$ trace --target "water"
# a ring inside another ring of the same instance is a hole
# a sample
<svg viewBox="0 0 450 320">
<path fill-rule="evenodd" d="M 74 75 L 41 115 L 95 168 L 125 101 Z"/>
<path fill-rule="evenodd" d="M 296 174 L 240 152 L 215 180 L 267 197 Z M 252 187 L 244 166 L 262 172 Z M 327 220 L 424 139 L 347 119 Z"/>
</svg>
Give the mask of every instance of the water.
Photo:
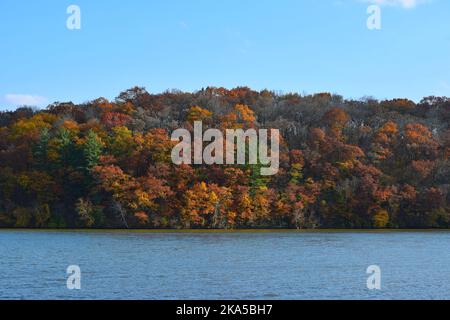
<svg viewBox="0 0 450 320">
<path fill-rule="evenodd" d="M 450 299 L 450 232 L 349 233 L 308 233 L 286 232 L 254 233 L 144 233 L 122 232 L 62 232 L 0 231 L 0 299 Z M 81 290 L 68 290 L 66 286 L 67 275 L 66 270 L 69 265 L 78 265 L 81 269 Z M 381 269 L 381 290 L 368 290 L 366 283 L 368 276 L 365 271 L 369 265 L 378 265 Z"/>
</svg>

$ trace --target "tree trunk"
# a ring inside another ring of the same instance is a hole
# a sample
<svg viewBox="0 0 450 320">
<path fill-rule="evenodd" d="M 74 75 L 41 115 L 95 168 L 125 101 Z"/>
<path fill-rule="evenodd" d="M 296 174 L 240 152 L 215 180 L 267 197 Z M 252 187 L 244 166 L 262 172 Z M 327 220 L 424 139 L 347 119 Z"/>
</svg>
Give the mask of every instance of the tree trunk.
<svg viewBox="0 0 450 320">
<path fill-rule="evenodd" d="M 114 208 L 118 213 L 121 219 L 123 224 L 124 224 L 125 228 L 129 229 L 128 222 L 127 224 L 125 213 L 126 215 L 125 211 L 120 203 L 116 201 L 114 201 Z"/>
</svg>

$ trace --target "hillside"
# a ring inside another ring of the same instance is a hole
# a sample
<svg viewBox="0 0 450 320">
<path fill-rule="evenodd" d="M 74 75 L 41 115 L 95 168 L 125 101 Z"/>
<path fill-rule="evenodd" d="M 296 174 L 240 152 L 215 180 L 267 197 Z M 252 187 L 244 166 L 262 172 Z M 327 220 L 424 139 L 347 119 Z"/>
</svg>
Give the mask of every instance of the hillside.
<svg viewBox="0 0 450 320">
<path fill-rule="evenodd" d="M 0 113 L 0 227 L 100 228 L 104 227 L 133 228 L 246 228 L 269 227 L 312 228 L 450 228 L 450 97 L 426 97 L 418 104 L 406 99 L 379 101 L 369 98 L 357 101 L 326 93 L 303 96 L 296 94 L 278 94 L 266 90 L 259 92 L 243 87 L 228 90 L 223 88 L 208 88 L 192 93 L 170 91 L 160 94 L 150 94 L 143 88 L 136 87 L 123 92 L 112 102 L 102 98 L 84 104 L 54 103 L 43 111 L 25 107 L 13 111 Z M 174 165 L 169 157 L 174 143 L 170 139 L 171 132 L 179 128 L 191 129 L 195 120 L 201 120 L 207 128 L 277 128 L 281 132 L 280 167 L 278 174 L 266 177 L 259 175 L 260 165 Z"/>
</svg>

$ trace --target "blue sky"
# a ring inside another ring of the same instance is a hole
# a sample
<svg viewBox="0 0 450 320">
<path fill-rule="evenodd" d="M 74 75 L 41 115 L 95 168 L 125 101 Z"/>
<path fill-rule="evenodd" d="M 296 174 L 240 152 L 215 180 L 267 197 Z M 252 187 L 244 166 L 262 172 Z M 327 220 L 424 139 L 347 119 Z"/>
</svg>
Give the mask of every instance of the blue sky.
<svg viewBox="0 0 450 320">
<path fill-rule="evenodd" d="M 20 104 L 35 104 L 42 106 L 55 101 L 73 101 L 78 103 L 102 96 L 112 100 L 121 91 L 136 85 L 144 86 L 151 92 L 161 92 L 167 89 L 197 90 L 207 86 L 232 87 L 244 84 L 258 90 L 266 88 L 286 92 L 312 93 L 326 91 L 341 94 L 348 98 L 358 98 L 368 95 L 380 98 L 406 97 L 417 101 L 428 95 L 450 95 L 450 1 L 446 0 L 241 0 L 160 0 L 71 0 L 1 0 L 0 8 L 0 109 L 11 109 Z M 371 2 L 381 5 L 382 30 L 370 30 L 366 27 L 367 9 Z M 66 29 L 67 7 L 72 4 L 78 5 L 81 10 L 81 30 Z"/>
</svg>

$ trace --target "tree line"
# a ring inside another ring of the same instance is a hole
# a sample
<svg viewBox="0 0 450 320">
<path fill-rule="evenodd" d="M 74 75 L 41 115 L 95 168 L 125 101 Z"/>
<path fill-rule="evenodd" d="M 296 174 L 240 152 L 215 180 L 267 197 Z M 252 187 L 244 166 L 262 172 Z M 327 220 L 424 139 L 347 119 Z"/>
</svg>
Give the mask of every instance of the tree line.
<svg viewBox="0 0 450 320">
<path fill-rule="evenodd" d="M 450 97 L 427 97 L 418 103 L 405 99 L 379 101 L 370 97 L 357 100 L 346 100 L 342 96 L 326 93 L 310 95 L 276 93 L 268 90 L 258 91 L 245 87 L 230 89 L 210 87 L 194 92 L 169 91 L 153 95 L 140 86 L 121 92 L 113 102 L 103 98 L 77 105 L 70 102 L 55 103 L 42 110 L 25 107 L 0 113 L 0 227 L 67 228 L 371 228 L 448 228 L 450 224 Z M 171 151 L 175 143 L 170 138 L 170 133 L 179 128 L 193 129 L 193 121 L 201 121 L 206 128 L 277 128 L 281 134 L 279 172 L 273 176 L 260 176 L 260 165 L 174 165 L 171 160 Z"/>
</svg>

